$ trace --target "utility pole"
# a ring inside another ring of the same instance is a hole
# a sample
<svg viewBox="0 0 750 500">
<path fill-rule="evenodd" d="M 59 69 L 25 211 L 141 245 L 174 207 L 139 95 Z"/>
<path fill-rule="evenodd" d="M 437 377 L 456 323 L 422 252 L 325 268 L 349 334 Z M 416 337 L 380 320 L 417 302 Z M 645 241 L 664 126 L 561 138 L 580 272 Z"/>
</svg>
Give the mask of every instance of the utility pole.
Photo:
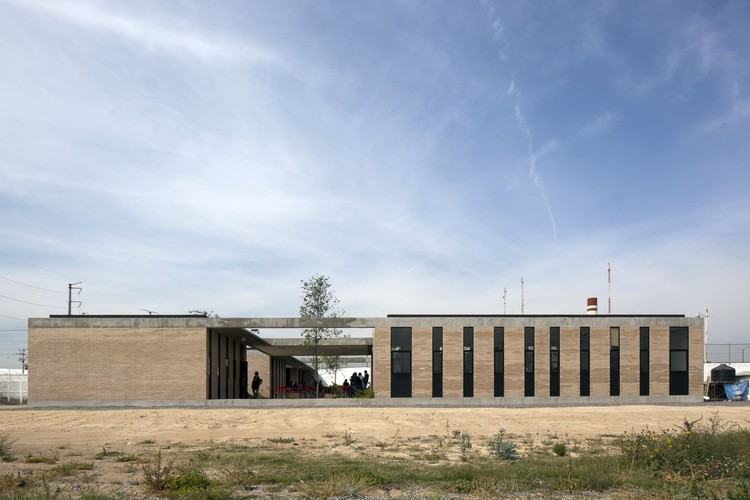
<svg viewBox="0 0 750 500">
<path fill-rule="evenodd" d="M 521 280 L 521 314 L 524 315 L 524 281 L 522 277 Z"/>
<path fill-rule="evenodd" d="M 504 286 L 503 293 L 503 314 L 506 315 L 507 313 L 507 290 Z"/>
<path fill-rule="evenodd" d="M 17 354 L 19 355 L 19 356 L 18 360 L 21 362 L 22 374 L 24 374 L 28 363 L 27 362 L 27 349 L 23 348 L 19 350 Z"/>
<path fill-rule="evenodd" d="M 611 314 L 611 263 L 608 263 L 608 310 L 608 314 Z"/>
<path fill-rule="evenodd" d="M 75 303 L 79 305 L 81 304 L 81 301 L 72 301 L 72 291 L 77 289 L 80 296 L 80 292 L 83 288 L 74 285 L 79 285 L 83 282 L 78 282 L 74 283 L 68 283 L 69 294 L 68 301 L 68 316 L 72 316 L 72 304 Z"/>
</svg>

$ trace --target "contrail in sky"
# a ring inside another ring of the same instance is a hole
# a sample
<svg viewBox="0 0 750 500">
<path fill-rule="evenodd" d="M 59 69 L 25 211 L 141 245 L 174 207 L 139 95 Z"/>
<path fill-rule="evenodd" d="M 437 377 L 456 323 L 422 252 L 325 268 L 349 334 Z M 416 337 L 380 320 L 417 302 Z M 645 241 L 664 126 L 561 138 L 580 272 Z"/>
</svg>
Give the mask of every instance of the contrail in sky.
<svg viewBox="0 0 750 500">
<path fill-rule="evenodd" d="M 542 199 L 551 223 L 554 238 L 559 254 L 561 253 L 557 232 L 556 220 L 548 196 L 537 167 L 538 161 L 547 153 L 557 148 L 558 144 L 556 140 L 548 141 L 539 151 L 534 152 L 534 140 L 531 128 L 528 121 L 523 113 L 521 105 L 522 101 L 522 93 L 514 74 L 506 93 L 515 100 L 515 116 L 517 125 L 527 139 L 527 157 L 529 169 L 529 174 Z M 509 64 L 510 58 L 505 47 L 505 30 L 501 19 L 497 13 L 495 7 L 487 0 L 480 0 L 481 4 L 487 9 L 489 18 L 492 24 L 494 38 L 500 46 L 498 52 L 501 62 Z"/>
</svg>

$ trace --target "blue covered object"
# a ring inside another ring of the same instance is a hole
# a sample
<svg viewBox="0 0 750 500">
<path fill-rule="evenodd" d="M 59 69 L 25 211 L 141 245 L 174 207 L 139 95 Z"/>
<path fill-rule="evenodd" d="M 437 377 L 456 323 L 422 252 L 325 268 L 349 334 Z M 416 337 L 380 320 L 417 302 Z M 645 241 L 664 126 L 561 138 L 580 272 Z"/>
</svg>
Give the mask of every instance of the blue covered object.
<svg viewBox="0 0 750 500">
<path fill-rule="evenodd" d="M 739 399 L 744 401 L 748 399 L 748 389 L 749 385 L 748 380 L 743 380 L 739 382 L 734 384 L 724 384 L 724 389 L 728 400 L 732 400 Z"/>
</svg>

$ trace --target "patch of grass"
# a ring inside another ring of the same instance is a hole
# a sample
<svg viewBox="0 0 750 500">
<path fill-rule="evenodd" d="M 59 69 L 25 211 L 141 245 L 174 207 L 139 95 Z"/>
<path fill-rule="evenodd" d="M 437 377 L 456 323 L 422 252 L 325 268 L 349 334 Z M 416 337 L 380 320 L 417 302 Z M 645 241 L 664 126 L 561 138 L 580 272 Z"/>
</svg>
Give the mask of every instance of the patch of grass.
<svg viewBox="0 0 750 500">
<path fill-rule="evenodd" d="M 287 444 L 294 443 L 295 440 L 292 438 L 287 438 L 280 437 L 276 438 L 271 438 L 267 439 L 268 442 L 278 444 Z"/>
<path fill-rule="evenodd" d="M 121 454 L 114 460 L 117 462 L 137 462 L 141 459 L 136 455 L 131 454 L 125 455 Z"/>
<path fill-rule="evenodd" d="M 147 440 L 143 440 L 138 443 L 140 445 L 149 445 L 156 444 L 156 441 L 152 439 L 145 439 Z"/>
<path fill-rule="evenodd" d="M 60 456 L 56 453 L 52 455 L 45 455 L 41 454 L 37 455 L 28 455 L 25 460 L 26 463 L 33 464 L 56 464 Z"/>
<path fill-rule="evenodd" d="M 54 467 L 50 471 L 53 475 L 66 476 L 71 476 L 75 474 L 80 471 L 88 471 L 93 469 L 93 463 L 87 462 L 68 462 L 70 463 L 61 464 Z"/>
</svg>

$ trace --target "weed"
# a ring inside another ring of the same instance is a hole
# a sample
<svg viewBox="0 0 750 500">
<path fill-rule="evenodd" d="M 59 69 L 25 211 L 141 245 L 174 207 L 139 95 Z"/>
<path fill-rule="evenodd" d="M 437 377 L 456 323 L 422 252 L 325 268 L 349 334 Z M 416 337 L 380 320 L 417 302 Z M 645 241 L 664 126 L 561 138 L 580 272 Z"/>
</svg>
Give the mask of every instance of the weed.
<svg viewBox="0 0 750 500">
<path fill-rule="evenodd" d="M 212 483 L 203 470 L 195 466 L 190 466 L 179 470 L 176 474 L 171 475 L 165 482 L 165 489 L 172 491 L 204 490 L 210 487 Z"/>
<path fill-rule="evenodd" d="M 156 441 L 152 439 L 147 439 L 139 442 L 138 444 L 143 445 L 147 445 L 156 444 Z"/>
<path fill-rule="evenodd" d="M 102 460 L 107 457 L 118 456 L 122 455 L 122 453 L 118 451 L 109 451 L 105 448 L 107 447 L 102 447 L 102 451 L 96 454 L 94 457 L 97 460 Z"/>
<path fill-rule="evenodd" d="M 147 487 L 151 490 L 156 492 L 164 490 L 169 480 L 173 478 L 174 474 L 173 467 L 173 460 L 168 461 L 165 465 L 163 462 L 161 450 L 159 450 L 155 462 L 150 462 L 142 464 L 143 479 Z"/>
<path fill-rule="evenodd" d="M 293 443 L 295 440 L 292 438 L 287 438 L 279 437 L 277 438 L 270 438 L 269 437 L 268 442 L 278 444 L 286 444 Z"/>
<path fill-rule="evenodd" d="M 353 442 L 352 433 L 350 428 L 348 428 L 344 433 L 344 444 L 348 446 L 352 444 Z"/>
<path fill-rule="evenodd" d="M 553 445 L 552 449 L 554 454 L 559 457 L 563 457 L 567 455 L 568 451 L 567 452 L 567 447 L 566 443 L 558 442 Z"/>
<path fill-rule="evenodd" d="M 518 460 L 519 456 L 515 443 L 505 438 L 505 430 L 501 428 L 498 432 L 497 435 L 489 439 L 487 445 L 492 456 L 499 460 L 509 460 L 513 461 Z"/>
<path fill-rule="evenodd" d="M 467 432 L 462 432 L 460 435 L 460 443 L 461 461 L 467 461 L 469 457 L 469 451 L 472 447 L 471 442 L 471 435 Z"/>
<path fill-rule="evenodd" d="M 322 481 L 307 482 L 301 480 L 299 486 L 302 492 L 307 496 L 315 498 L 348 497 L 355 497 L 362 496 L 363 491 L 371 487 L 372 483 L 370 477 L 353 473 L 335 474 Z"/>
<path fill-rule="evenodd" d="M 4 434 L 0 434 L 0 461 L 13 461 L 15 458 L 12 452 L 12 448 L 15 441 L 11 439 L 8 434 L 2 433 Z"/>
<path fill-rule="evenodd" d="M 116 459 L 117 462 L 136 462 L 140 459 L 137 455 L 130 454 L 128 455 L 119 455 Z"/>
</svg>

